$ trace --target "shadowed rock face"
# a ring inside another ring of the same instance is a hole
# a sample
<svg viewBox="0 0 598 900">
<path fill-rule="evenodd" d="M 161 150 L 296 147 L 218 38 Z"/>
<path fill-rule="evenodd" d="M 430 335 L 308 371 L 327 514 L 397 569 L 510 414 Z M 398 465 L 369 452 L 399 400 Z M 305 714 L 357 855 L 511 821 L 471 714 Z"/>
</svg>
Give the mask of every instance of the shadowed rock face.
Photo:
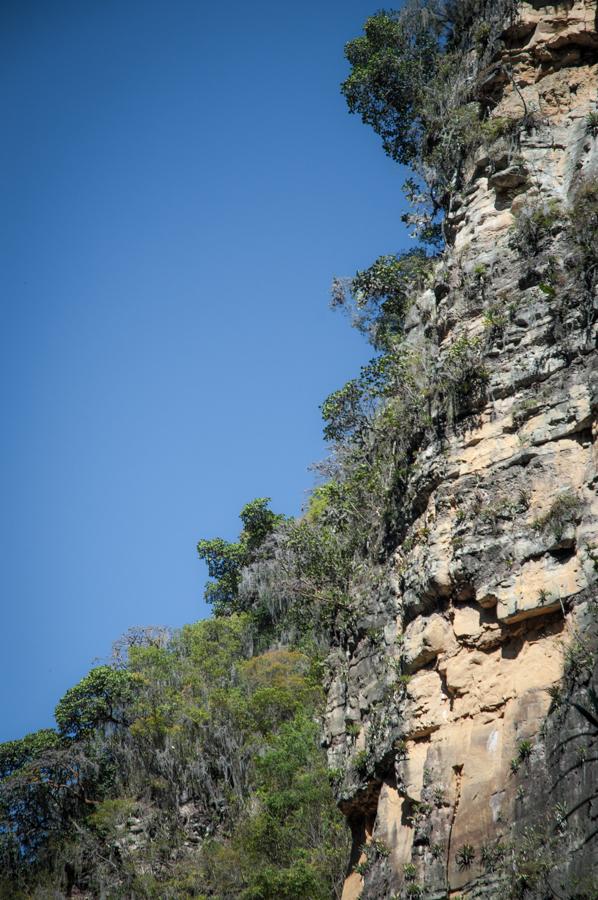
<svg viewBox="0 0 598 900">
<path fill-rule="evenodd" d="M 598 743 L 589 724 L 567 700 L 583 702 L 592 673 L 598 559 L 596 306 L 594 283 L 575 260 L 576 199 L 598 174 L 598 140 L 587 121 L 598 100 L 597 0 L 572 0 L 558 4 L 521 3 L 519 17 L 504 30 L 502 55 L 482 76 L 482 89 L 495 119 L 511 124 L 468 159 L 463 189 L 453 200 L 447 222 L 451 245 L 435 274 L 435 284 L 415 300 L 408 319 L 408 341 L 443 360 L 460 338 L 480 342 L 487 379 L 483 399 L 474 414 L 460 417 L 418 455 L 411 472 L 412 521 L 402 545 L 397 548 L 386 590 L 369 597 L 362 611 L 368 627 L 357 644 L 333 650 L 325 727 L 331 765 L 341 772 L 339 795 L 354 832 L 354 856 L 342 898 L 439 897 L 587 897 L 593 877 L 598 885 Z M 562 683 L 563 704 L 550 712 L 550 690 Z M 539 227 L 524 233 L 525 221 Z"/>
</svg>

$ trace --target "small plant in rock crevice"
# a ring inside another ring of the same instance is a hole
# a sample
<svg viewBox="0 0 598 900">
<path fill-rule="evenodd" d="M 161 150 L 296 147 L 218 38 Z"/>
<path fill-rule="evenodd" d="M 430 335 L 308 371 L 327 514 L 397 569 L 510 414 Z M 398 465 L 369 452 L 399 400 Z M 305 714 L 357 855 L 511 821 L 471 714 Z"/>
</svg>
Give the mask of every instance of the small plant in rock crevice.
<svg viewBox="0 0 598 900">
<path fill-rule="evenodd" d="M 584 320 L 582 325 L 587 329 L 596 321 L 595 294 L 598 283 L 598 179 L 594 178 L 582 182 L 573 201 L 568 218 L 567 234 L 568 242 L 573 251 L 568 263 L 575 277 L 576 285 L 581 287 L 582 308 Z"/>
<path fill-rule="evenodd" d="M 365 750 L 360 750 L 355 755 L 353 759 L 354 768 L 361 777 L 368 773 L 369 766 L 369 753 Z"/>
<path fill-rule="evenodd" d="M 483 845 L 480 852 L 481 863 L 487 873 L 492 873 L 497 871 L 501 866 L 505 859 L 508 849 L 506 844 L 500 841 L 493 845 L 489 844 Z"/>
<path fill-rule="evenodd" d="M 445 850 L 444 845 L 440 844 L 433 844 L 430 848 L 431 853 L 434 860 L 439 860 L 444 856 Z"/>
<path fill-rule="evenodd" d="M 361 730 L 361 725 L 356 722 L 349 722 L 346 727 L 346 735 L 352 738 L 356 738 L 360 734 Z"/>
<path fill-rule="evenodd" d="M 363 877 L 368 873 L 371 867 L 371 864 L 369 860 L 364 861 L 356 864 L 353 870 L 358 874 Z"/>
<path fill-rule="evenodd" d="M 475 848 L 471 844 L 467 843 L 460 847 L 456 854 L 456 860 L 459 870 L 470 868 L 476 856 Z"/>
<path fill-rule="evenodd" d="M 511 246 L 519 252 L 522 256 L 537 255 L 561 217 L 560 207 L 555 200 L 541 203 L 535 206 L 529 205 L 520 211 L 516 218 L 511 237 Z"/>
<path fill-rule="evenodd" d="M 595 663 L 595 652 L 586 634 L 578 629 L 574 629 L 570 640 L 565 647 L 564 660 L 564 670 L 565 678 L 569 682 L 586 677 L 592 670 Z"/>
<path fill-rule="evenodd" d="M 549 530 L 556 540 L 561 540 L 567 526 L 577 523 L 582 502 L 579 496 L 569 491 L 560 495 L 554 500 L 546 513 L 532 521 L 532 528 L 538 532 Z"/>
<path fill-rule="evenodd" d="M 403 867 L 403 873 L 406 881 L 410 882 L 415 880 L 417 876 L 417 867 L 412 863 L 405 863 Z"/>
<path fill-rule="evenodd" d="M 407 885 L 405 891 L 405 897 L 411 900 L 421 900 L 424 895 L 424 887 L 420 884 L 412 882 Z"/>
<path fill-rule="evenodd" d="M 594 137 L 598 136 L 598 111 L 590 111 L 586 117 L 586 131 Z"/>
<path fill-rule="evenodd" d="M 533 749 L 533 744 L 531 740 L 527 739 L 523 739 L 518 742 L 517 749 L 517 759 L 520 764 L 526 761 L 531 757 Z"/>
<path fill-rule="evenodd" d="M 369 843 L 362 845 L 360 849 L 360 854 L 366 857 L 354 866 L 354 871 L 363 877 L 369 872 L 374 864 L 377 860 L 386 858 L 390 855 L 390 850 L 384 842 L 375 838 Z"/>
<path fill-rule="evenodd" d="M 441 807 L 445 801 L 445 796 L 443 788 L 439 784 L 433 788 L 432 793 L 432 798 L 434 803 L 437 807 Z"/>
</svg>

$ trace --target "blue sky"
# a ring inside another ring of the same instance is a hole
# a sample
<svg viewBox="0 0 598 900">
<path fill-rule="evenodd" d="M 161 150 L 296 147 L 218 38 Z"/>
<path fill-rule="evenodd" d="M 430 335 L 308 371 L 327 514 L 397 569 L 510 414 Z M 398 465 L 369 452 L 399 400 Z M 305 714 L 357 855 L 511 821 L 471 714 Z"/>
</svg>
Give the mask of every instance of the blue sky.
<svg viewBox="0 0 598 900">
<path fill-rule="evenodd" d="M 0 365 L 1 451 L 2 628 L 0 632 L 0 741 L 51 724 L 54 704 L 131 624 L 183 624 L 209 614 L 202 599 L 205 570 L 194 550 L 199 537 L 237 536 L 239 507 L 256 496 L 271 496 L 276 511 L 298 513 L 313 480 L 307 466 L 325 455 L 318 404 L 369 359 L 368 348 L 345 320 L 327 309 L 331 276 L 348 274 L 410 243 L 401 222 L 403 172 L 383 154 L 375 135 L 348 113 L 338 87 L 346 72 L 342 46 L 378 6 L 370 0 L 335 0 L 283 5 L 267 2 L 214 4 L 195 0 L 3 0 L 0 13 L 0 99 L 3 127 L 0 157 L 2 319 Z"/>
</svg>

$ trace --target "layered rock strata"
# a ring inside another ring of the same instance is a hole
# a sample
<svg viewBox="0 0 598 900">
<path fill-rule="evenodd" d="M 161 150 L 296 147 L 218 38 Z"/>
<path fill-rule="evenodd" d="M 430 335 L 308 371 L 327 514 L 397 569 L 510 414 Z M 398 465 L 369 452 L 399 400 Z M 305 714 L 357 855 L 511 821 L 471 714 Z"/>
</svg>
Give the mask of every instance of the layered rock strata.
<svg viewBox="0 0 598 900">
<path fill-rule="evenodd" d="M 593 126 L 598 90 L 597 3 L 593 0 L 558 3 L 521 3 L 515 20 L 505 24 L 501 53 L 482 76 L 482 92 L 497 130 L 468 160 L 463 187 L 452 203 L 447 224 L 451 244 L 428 289 L 416 299 L 409 314 L 407 342 L 443 360 L 461 340 L 478 349 L 484 384 L 483 399 L 472 414 L 456 419 L 417 456 L 410 475 L 411 525 L 395 554 L 387 583 L 362 606 L 360 639 L 331 652 L 326 731 L 330 763 L 338 777 L 340 801 L 354 832 L 354 853 L 342 898 L 521 896 L 547 896 L 580 897 L 584 881 L 598 875 L 596 830 L 598 826 L 597 744 L 588 723 L 568 704 L 548 715 L 564 677 L 589 676 L 591 639 L 598 565 L 596 305 L 592 284 L 575 260 L 575 202 L 598 175 L 598 128 Z M 559 853 L 539 874 L 526 873 L 526 854 Z"/>
</svg>

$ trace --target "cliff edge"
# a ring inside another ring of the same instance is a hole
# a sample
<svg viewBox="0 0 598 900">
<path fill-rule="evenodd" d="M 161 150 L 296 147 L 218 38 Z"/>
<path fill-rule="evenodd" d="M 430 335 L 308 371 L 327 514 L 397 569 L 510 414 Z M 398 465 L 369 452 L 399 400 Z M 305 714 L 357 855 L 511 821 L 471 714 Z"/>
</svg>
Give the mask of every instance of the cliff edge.
<svg viewBox="0 0 598 900">
<path fill-rule="evenodd" d="M 489 109 L 483 138 L 465 157 L 460 187 L 451 197 L 444 225 L 450 245 L 411 307 L 406 322 L 406 344 L 434 370 L 456 367 L 469 374 L 467 389 L 453 399 L 452 414 L 415 456 L 408 480 L 409 524 L 392 560 L 384 586 L 360 601 L 362 631 L 338 642 L 331 652 L 325 727 L 329 763 L 337 773 L 340 802 L 353 831 L 353 864 L 342 898 L 529 896 L 580 897 L 596 869 L 598 814 L 596 731 L 571 702 L 583 703 L 592 684 L 598 573 L 596 294 L 598 191 L 598 54 L 597 3 L 589 0 L 556 3 L 523 2 L 501 25 L 500 48 L 479 75 L 479 98 Z"/>
</svg>

